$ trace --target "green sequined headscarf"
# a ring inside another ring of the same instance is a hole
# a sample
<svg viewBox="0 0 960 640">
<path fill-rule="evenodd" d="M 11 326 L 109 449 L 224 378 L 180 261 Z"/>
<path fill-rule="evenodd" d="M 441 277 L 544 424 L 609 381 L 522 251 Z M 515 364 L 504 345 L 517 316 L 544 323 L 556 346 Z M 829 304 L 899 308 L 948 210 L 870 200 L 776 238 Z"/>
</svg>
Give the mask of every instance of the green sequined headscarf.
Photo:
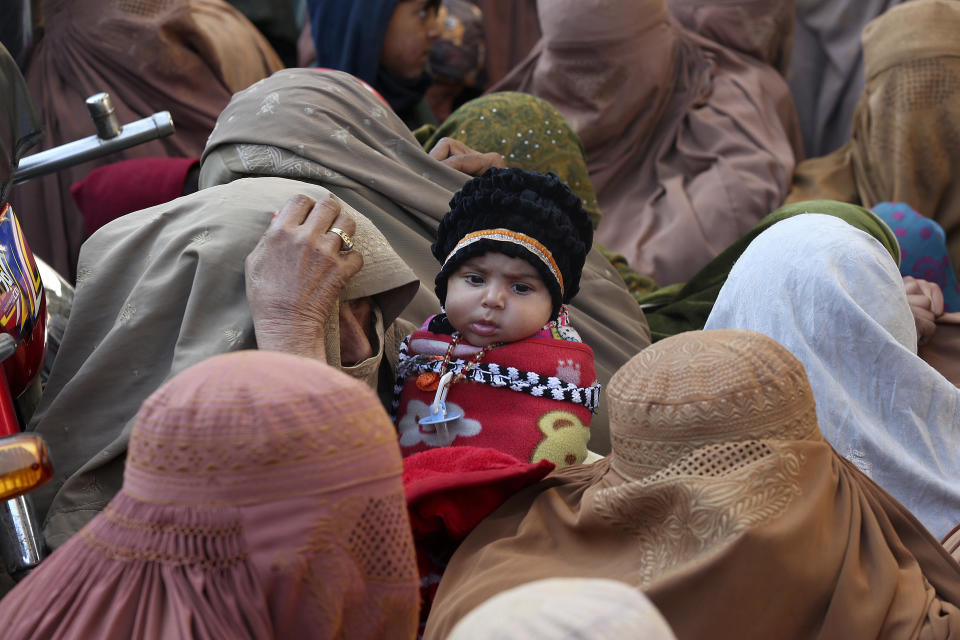
<svg viewBox="0 0 960 640">
<path fill-rule="evenodd" d="M 454 138 L 481 152 L 496 152 L 501 154 L 509 167 L 541 172 L 555 172 L 581 199 L 595 229 L 600 222 L 601 214 L 587 168 L 582 143 L 558 110 L 545 100 L 526 94 L 513 92 L 502 92 L 485 95 L 466 103 L 450 115 L 440 127 L 419 129 L 416 134 L 428 152 L 443 137 Z"/>
</svg>

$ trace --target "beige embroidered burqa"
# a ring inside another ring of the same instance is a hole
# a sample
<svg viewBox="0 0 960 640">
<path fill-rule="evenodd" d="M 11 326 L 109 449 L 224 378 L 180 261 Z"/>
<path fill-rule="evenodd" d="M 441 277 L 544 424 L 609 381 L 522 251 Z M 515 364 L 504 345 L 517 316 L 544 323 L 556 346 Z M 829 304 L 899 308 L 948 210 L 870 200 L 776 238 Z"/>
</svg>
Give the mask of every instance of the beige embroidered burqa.
<svg viewBox="0 0 960 640">
<path fill-rule="evenodd" d="M 45 534 L 56 547 L 98 513 L 119 488 L 129 430 L 140 403 L 171 375 L 204 358 L 221 352 L 255 346 L 251 317 L 245 296 L 243 262 L 260 238 L 273 212 L 298 192 L 318 199 L 330 191 L 373 224 L 365 225 L 359 215 L 356 239 L 364 255 L 364 267 L 349 283 L 343 299 L 375 295 L 387 330 L 380 344 L 387 359 L 394 357 L 386 348 L 397 313 L 417 324 L 440 308 L 432 289 L 438 266 L 429 251 L 434 232 L 452 194 L 468 177 L 428 157 L 398 117 L 359 81 L 345 73 L 298 69 L 282 71 L 235 96 L 218 122 L 203 160 L 200 192 L 163 205 L 130 214 L 103 227 L 85 243 L 81 256 L 76 298 L 57 361 L 32 427 L 46 438 L 55 461 L 56 479 L 36 494 L 40 514 L 46 513 Z M 644 316 L 610 265 L 594 250 L 589 257 L 571 315 L 574 325 L 595 352 L 598 377 L 604 382 L 631 356 L 650 343 Z M 595 418 L 591 446 L 604 453 L 608 450 L 605 410 Z M 337 324 L 327 324 L 327 362 L 339 364 Z M 367 380 L 370 367 L 362 362 L 356 376 Z M 410 282 L 421 282 L 413 303 L 406 307 L 414 293 Z"/>
<path fill-rule="evenodd" d="M 218 116 L 232 94 L 284 67 L 274 51 L 250 22 L 224 0 L 41 0 L 38 4 L 44 20 L 44 33 L 31 59 L 26 75 L 32 95 L 42 113 L 46 130 L 42 143 L 43 150 L 96 133 L 83 101 L 94 93 L 109 92 L 121 125 L 163 110 L 172 112 L 176 134 L 30 181 L 14 190 L 12 202 L 22 214 L 22 225 L 33 251 L 67 278 L 74 279 L 80 245 L 85 237 L 83 220 L 68 188 L 98 166 L 123 159 L 153 156 L 199 157 Z"/>
<path fill-rule="evenodd" d="M 797 169 L 788 201 L 834 199 L 870 207 L 884 201 L 904 202 L 920 213 L 936 220 L 946 232 L 947 249 L 955 266 L 960 263 L 960 183 L 956 179 L 960 166 L 960 99 L 960 4 L 954 0 L 912 0 L 893 8 L 868 24 L 862 38 L 866 80 L 865 89 L 854 114 L 850 143 L 830 155 L 805 161 Z"/>
<path fill-rule="evenodd" d="M 615 375 L 608 388 L 614 453 L 600 463 L 561 470 L 513 498 L 478 526 L 453 556 L 437 592 L 426 630 L 426 640 L 444 638 L 457 621 L 487 598 L 517 585 L 548 577 L 602 577 L 620 580 L 643 590 L 680 638 L 786 638 L 861 639 L 952 638 L 960 629 L 960 567 L 905 508 L 833 451 L 818 430 L 813 394 L 801 365 L 787 350 L 760 333 L 722 330 L 685 333 L 660 341 L 635 357 Z"/>
<path fill-rule="evenodd" d="M 584 143 L 590 175 L 605 219 L 596 232 L 596 241 L 625 256 L 636 270 L 662 284 L 684 282 L 772 210 L 780 206 L 787 193 L 801 142 L 795 110 L 786 82 L 771 65 L 680 27 L 670 18 L 665 0 L 538 0 L 542 39 L 532 54 L 494 89 L 528 92 L 555 104 Z M 764 42 L 750 46 L 765 53 L 777 47 Z M 768 41 L 778 41 L 785 34 L 769 31 Z M 729 40 L 743 40 L 743 32 L 729 32 Z M 744 31 L 755 23 L 746 20 L 738 25 Z"/>
<path fill-rule="evenodd" d="M 101 514 L 0 601 L 0 622 L 5 640 L 167 640 L 171 639 L 222 640 L 299 638 L 377 640 L 412 640 L 416 634 L 419 600 L 413 543 L 401 478 L 402 464 L 393 426 L 371 389 L 329 366 L 309 359 L 271 352 L 246 351 L 218 356 L 187 369 L 150 396 L 136 417 L 121 491 Z"/>
</svg>

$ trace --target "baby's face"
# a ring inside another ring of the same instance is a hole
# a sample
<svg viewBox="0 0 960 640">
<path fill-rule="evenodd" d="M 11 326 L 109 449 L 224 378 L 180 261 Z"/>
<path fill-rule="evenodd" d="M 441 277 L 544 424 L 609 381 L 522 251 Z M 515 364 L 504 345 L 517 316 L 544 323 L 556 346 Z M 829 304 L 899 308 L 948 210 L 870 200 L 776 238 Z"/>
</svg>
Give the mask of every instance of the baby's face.
<svg viewBox="0 0 960 640">
<path fill-rule="evenodd" d="M 480 347 L 495 343 L 513 342 L 530 336 L 537 332 L 549 321 L 553 306 L 550 293 L 535 267 L 525 260 L 493 251 L 465 261 L 448 279 L 445 309 L 450 322 L 470 344 Z"/>
</svg>

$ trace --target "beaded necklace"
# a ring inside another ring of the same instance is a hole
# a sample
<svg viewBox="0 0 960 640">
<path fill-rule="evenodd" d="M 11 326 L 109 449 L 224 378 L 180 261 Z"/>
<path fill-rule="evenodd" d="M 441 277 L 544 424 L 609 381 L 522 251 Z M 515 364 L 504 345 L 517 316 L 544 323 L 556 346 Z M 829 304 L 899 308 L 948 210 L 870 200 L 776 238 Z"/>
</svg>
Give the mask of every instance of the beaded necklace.
<svg viewBox="0 0 960 640">
<path fill-rule="evenodd" d="M 435 391 L 441 379 L 447 371 L 454 351 L 460 340 L 460 331 L 455 331 L 443 359 L 440 372 L 426 372 L 419 375 L 416 381 L 416 386 L 422 391 Z M 500 343 L 492 343 L 481 348 L 460 372 L 456 373 L 449 383 L 451 387 L 455 384 L 462 381 L 467 373 L 478 365 L 490 351 L 502 344 Z"/>
</svg>

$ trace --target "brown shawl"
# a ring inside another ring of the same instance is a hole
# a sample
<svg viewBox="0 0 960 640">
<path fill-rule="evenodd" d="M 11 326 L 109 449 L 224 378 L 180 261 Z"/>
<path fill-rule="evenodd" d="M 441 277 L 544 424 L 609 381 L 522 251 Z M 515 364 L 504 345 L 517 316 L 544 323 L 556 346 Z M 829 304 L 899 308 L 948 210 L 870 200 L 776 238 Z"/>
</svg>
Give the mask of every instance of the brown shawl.
<svg viewBox="0 0 960 640">
<path fill-rule="evenodd" d="M 677 26 L 669 16 L 665 0 L 538 0 L 543 37 L 531 56 L 495 88 L 499 90 L 520 90 L 545 99 L 557 107 L 583 141 L 591 177 L 605 219 L 595 235 L 598 242 L 627 257 L 633 268 L 663 284 L 684 281 L 781 203 L 786 194 L 800 144 L 799 125 L 785 80 L 769 65 Z"/>
<path fill-rule="evenodd" d="M 660 341 L 634 358 L 615 375 L 608 388 L 614 453 L 596 465 L 568 467 L 518 495 L 486 519 L 462 544 L 443 575 L 424 638 L 444 638 L 456 622 L 485 599 L 519 584 L 549 577 L 602 577 L 620 580 L 643 590 L 671 625 L 678 638 L 816 638 L 857 639 L 948 638 L 960 631 L 960 567 L 905 508 L 832 450 L 819 433 L 812 392 L 801 364 L 784 348 L 761 334 L 743 331 L 688 332 Z"/>
<path fill-rule="evenodd" d="M 840 200 L 871 207 L 882 201 L 905 202 L 920 213 L 937 221 L 947 234 L 947 248 L 954 265 L 960 264 L 960 185 L 955 178 L 960 167 L 960 40 L 960 4 L 952 0 L 912 0 L 894 8 L 868 24 L 862 37 L 867 85 L 854 114 L 851 140 L 846 146 L 827 156 L 806 161 L 797 168 L 788 202 L 820 198 Z"/>
<path fill-rule="evenodd" d="M 46 131 L 42 146 L 45 150 L 95 133 L 83 100 L 103 90 L 109 93 L 121 124 L 137 120 L 162 110 L 170 110 L 177 131 L 174 135 L 28 182 L 14 190 L 11 200 L 22 213 L 22 226 L 33 250 L 62 274 L 73 280 L 80 246 L 85 236 L 82 217 L 71 197 L 69 187 L 95 167 L 126 158 L 154 156 L 199 157 L 217 117 L 233 93 L 283 67 L 268 43 L 240 13 L 222 0 L 43 0 L 41 4 L 46 30 L 36 49 L 27 73 L 28 86 L 43 115 Z"/>
</svg>

